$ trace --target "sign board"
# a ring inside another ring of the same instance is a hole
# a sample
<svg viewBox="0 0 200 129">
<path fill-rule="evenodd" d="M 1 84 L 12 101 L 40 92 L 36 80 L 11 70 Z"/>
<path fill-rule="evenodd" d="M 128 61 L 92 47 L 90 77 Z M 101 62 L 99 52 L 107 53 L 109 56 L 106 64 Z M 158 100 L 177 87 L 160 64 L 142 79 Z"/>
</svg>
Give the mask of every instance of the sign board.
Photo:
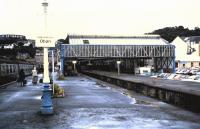
<svg viewBox="0 0 200 129">
<path fill-rule="evenodd" d="M 36 47 L 55 47 L 55 45 L 56 39 L 52 37 L 39 36 L 36 41 Z"/>
</svg>

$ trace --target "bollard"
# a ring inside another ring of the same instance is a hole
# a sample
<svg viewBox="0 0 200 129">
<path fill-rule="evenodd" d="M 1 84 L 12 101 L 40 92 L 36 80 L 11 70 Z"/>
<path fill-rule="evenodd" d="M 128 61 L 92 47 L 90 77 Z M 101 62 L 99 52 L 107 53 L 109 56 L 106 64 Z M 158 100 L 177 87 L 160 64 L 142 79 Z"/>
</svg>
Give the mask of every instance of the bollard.
<svg viewBox="0 0 200 129">
<path fill-rule="evenodd" d="M 53 109 L 51 95 L 51 91 L 52 91 L 49 85 L 50 84 L 45 84 L 43 90 L 42 102 L 41 109 L 41 114 L 45 115 L 49 115 L 53 114 Z"/>
</svg>

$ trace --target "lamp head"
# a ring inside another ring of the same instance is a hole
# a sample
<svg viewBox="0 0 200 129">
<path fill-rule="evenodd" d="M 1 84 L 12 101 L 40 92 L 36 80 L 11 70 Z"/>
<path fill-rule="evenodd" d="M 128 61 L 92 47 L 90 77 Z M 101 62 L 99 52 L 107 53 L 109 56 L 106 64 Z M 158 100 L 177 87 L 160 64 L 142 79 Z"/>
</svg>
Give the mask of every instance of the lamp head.
<svg viewBox="0 0 200 129">
<path fill-rule="evenodd" d="M 74 64 L 76 64 L 78 62 L 75 60 L 71 62 Z"/>
<path fill-rule="evenodd" d="M 121 64 L 121 61 L 117 61 L 117 64 Z"/>
</svg>

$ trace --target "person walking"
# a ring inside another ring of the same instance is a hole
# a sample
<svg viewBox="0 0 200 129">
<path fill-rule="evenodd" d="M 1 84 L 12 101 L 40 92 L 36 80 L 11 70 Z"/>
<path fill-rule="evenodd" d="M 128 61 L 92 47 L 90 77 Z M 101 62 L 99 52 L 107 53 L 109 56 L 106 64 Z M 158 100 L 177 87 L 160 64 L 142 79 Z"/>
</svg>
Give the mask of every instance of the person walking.
<svg viewBox="0 0 200 129">
<path fill-rule="evenodd" d="M 23 69 L 21 69 L 19 73 L 19 82 L 21 83 L 21 87 L 22 86 L 26 85 L 24 83 L 25 78 L 25 74 Z"/>
<path fill-rule="evenodd" d="M 33 84 L 37 84 L 37 81 L 38 79 L 36 67 L 34 67 L 34 69 L 32 71 L 32 82 Z"/>
</svg>

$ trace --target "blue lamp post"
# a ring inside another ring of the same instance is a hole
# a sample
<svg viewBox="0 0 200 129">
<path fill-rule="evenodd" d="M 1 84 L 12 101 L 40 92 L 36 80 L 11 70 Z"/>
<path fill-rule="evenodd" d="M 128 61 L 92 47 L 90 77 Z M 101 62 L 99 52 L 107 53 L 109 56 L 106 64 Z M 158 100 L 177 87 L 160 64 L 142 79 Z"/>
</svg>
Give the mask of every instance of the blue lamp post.
<svg viewBox="0 0 200 129">
<path fill-rule="evenodd" d="M 44 65 L 43 83 L 44 83 L 43 92 L 42 99 L 41 110 L 41 114 L 45 115 L 52 114 L 53 114 L 53 106 L 51 96 L 51 91 L 52 91 L 49 84 L 50 83 L 49 74 L 49 69 L 48 54 L 48 47 L 44 47 L 44 55 L 43 59 Z M 47 26 L 46 28 L 47 16 L 47 10 L 48 4 L 45 0 L 42 4 L 43 8 L 44 6 L 45 23 L 45 36 L 46 38 Z M 49 41 L 44 39 L 44 40 L 41 41 Z"/>
</svg>

